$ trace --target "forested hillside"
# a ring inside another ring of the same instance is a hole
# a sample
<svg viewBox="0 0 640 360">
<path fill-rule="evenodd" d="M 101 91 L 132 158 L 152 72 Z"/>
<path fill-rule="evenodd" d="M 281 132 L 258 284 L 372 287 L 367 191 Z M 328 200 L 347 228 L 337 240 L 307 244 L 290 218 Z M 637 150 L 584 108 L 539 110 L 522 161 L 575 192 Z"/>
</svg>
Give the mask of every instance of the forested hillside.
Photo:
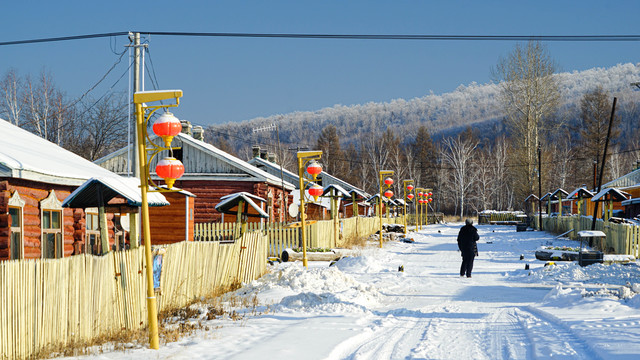
<svg viewBox="0 0 640 360">
<path fill-rule="evenodd" d="M 610 139 L 603 180 L 612 180 L 632 170 L 640 156 L 640 92 L 632 83 L 640 81 L 640 65 L 628 63 L 608 68 L 598 68 L 568 73 L 551 73 L 554 103 L 544 115 L 535 115 L 546 106 L 545 100 L 537 98 L 536 82 L 544 77 L 516 79 L 517 103 L 509 101 L 504 91 L 506 83 L 460 85 L 453 93 L 433 94 L 409 100 L 399 99 L 388 102 L 347 106 L 338 105 L 313 112 L 298 112 L 209 127 L 206 140 L 243 158 L 251 157 L 251 145 L 257 145 L 277 155 L 279 162 L 292 171 L 295 167 L 295 150 L 303 148 L 323 150 L 322 161 L 327 171 L 370 192 L 377 191 L 377 174 L 380 169 L 394 169 L 397 183 L 404 179 L 414 179 L 419 186 L 432 188 L 437 195 L 432 205 L 435 210 L 461 214 L 487 209 L 523 209 L 523 199 L 530 194 L 564 188 L 570 191 L 583 184 L 595 189 L 594 170 L 600 170 L 613 98 L 617 96 L 616 117 Z M 508 121 L 506 108 L 511 110 L 509 117 L 538 116 L 541 125 L 526 124 L 540 134 L 539 138 L 525 139 L 528 130 L 521 128 L 526 123 Z M 542 172 L 540 176 L 535 147 L 542 142 Z M 274 130 L 253 132 L 277 123 L 280 147 Z M 396 195 L 403 190 L 394 184 Z M 529 153 L 528 158 L 522 157 L 526 148 Z M 541 175 L 542 188 L 537 187 Z"/>
<path fill-rule="evenodd" d="M 212 126 L 207 129 L 207 139 L 215 141 L 221 135 L 227 140 L 235 152 L 247 154 L 252 142 L 260 142 L 261 137 L 252 138 L 246 135 L 252 133 L 252 129 L 275 123 L 279 128 L 281 142 L 289 147 L 315 145 L 314 134 L 318 135 L 327 124 L 336 126 L 342 144 L 346 146 L 351 143 L 357 144 L 360 138 L 372 134 L 380 134 L 390 127 L 405 143 L 414 140 L 416 129 L 425 124 L 434 139 L 458 132 L 468 126 L 477 127 L 481 129 L 493 128 L 502 118 L 502 111 L 497 100 L 499 89 L 497 84 L 482 84 L 472 83 L 468 85 L 461 85 L 453 92 L 442 94 L 428 94 L 423 97 L 406 100 L 398 99 L 382 103 L 370 103 L 346 106 L 338 105 L 312 112 L 297 112 L 257 118 L 243 122 Z M 570 120 L 579 117 L 579 103 L 583 94 L 599 85 L 613 96 L 625 99 L 636 96 L 635 105 L 640 96 L 634 93 L 630 83 L 640 81 L 640 65 L 628 63 L 608 68 L 599 68 L 557 74 L 564 106 L 560 115 Z M 620 115 L 635 111 L 629 102 L 621 101 L 622 108 L 618 110 Z M 496 136 L 500 133 L 492 132 L 488 136 Z"/>
</svg>

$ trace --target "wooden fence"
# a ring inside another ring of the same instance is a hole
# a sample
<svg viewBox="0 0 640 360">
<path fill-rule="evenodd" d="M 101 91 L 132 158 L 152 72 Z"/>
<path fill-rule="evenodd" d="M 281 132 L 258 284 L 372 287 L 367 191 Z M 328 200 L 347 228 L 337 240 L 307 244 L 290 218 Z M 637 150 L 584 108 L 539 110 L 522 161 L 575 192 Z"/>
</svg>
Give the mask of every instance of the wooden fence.
<svg viewBox="0 0 640 360">
<path fill-rule="evenodd" d="M 478 214 L 478 224 L 514 224 L 518 223 L 525 222 L 527 217 L 523 212 L 513 212 L 506 211 L 502 212 L 494 212 L 482 213 L 482 212 Z"/>
<path fill-rule="evenodd" d="M 356 236 L 361 236 L 365 237 L 375 233 L 379 230 L 379 217 L 365 217 L 359 216 L 339 219 L 338 225 L 338 237 L 335 237 L 333 220 L 318 221 L 305 227 L 308 237 L 308 248 L 331 248 L 342 247 L 349 238 Z M 247 223 L 247 231 L 258 231 L 266 234 L 268 241 L 268 256 L 279 257 L 286 248 L 296 248 L 301 247 L 300 240 L 300 227 L 291 227 L 284 223 Z M 195 223 L 194 237 L 195 241 L 224 241 L 237 232 L 237 225 L 233 223 Z M 392 218 L 383 218 L 383 223 L 394 224 L 404 224 L 403 216 Z"/>
<path fill-rule="evenodd" d="M 48 346 L 62 346 L 74 342 L 80 342 L 125 329 L 138 329 L 147 325 L 146 300 L 146 273 L 144 269 L 144 247 L 120 252 L 111 252 L 101 257 L 85 254 L 61 259 L 43 260 L 19 260 L 0 262 L 0 359 L 16 359 L 27 358 Z M 267 237 L 257 231 L 246 234 L 236 242 L 227 244 L 218 242 L 181 242 L 164 247 L 163 266 L 159 292 L 157 296 L 159 311 L 183 307 L 199 297 L 212 294 L 217 290 L 238 282 L 248 282 L 261 276 L 266 272 L 267 250 Z"/>
<path fill-rule="evenodd" d="M 640 226 L 628 224 L 618 224 L 597 219 L 595 230 L 603 231 L 606 235 L 606 239 L 600 243 L 594 244 L 596 248 L 606 253 L 633 255 L 637 258 L 640 258 Z M 591 230 L 592 222 L 592 217 L 579 216 L 575 215 L 573 216 L 551 217 L 542 217 L 543 230 L 558 234 L 562 234 L 568 231 L 574 230 L 567 234 L 571 239 L 578 239 L 578 232 L 584 230 Z M 533 228 L 538 228 L 539 217 L 531 217 Z"/>
</svg>

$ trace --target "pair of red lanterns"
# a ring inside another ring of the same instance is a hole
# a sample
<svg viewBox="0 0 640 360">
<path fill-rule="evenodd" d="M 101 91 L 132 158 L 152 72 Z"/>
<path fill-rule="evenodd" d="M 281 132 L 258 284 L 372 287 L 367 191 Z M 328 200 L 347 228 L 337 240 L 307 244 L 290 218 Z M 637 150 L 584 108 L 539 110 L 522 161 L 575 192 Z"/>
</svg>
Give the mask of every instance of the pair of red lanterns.
<svg viewBox="0 0 640 360">
<path fill-rule="evenodd" d="M 306 172 L 312 176 L 314 181 L 316 181 L 317 176 L 322 172 L 322 168 L 320 164 L 315 160 L 311 160 L 307 167 Z M 314 199 L 314 201 L 317 201 L 318 197 L 323 194 L 323 188 L 317 184 L 314 183 L 308 190 L 309 195 L 311 195 Z"/>
<path fill-rule="evenodd" d="M 384 184 L 388 187 L 390 187 L 394 182 L 392 178 L 388 177 L 384 179 Z M 382 194 L 389 199 L 393 196 L 393 191 L 390 189 L 388 189 Z"/>
<path fill-rule="evenodd" d="M 412 191 L 414 188 L 414 186 L 410 184 L 408 184 L 406 188 L 409 193 L 408 195 L 407 193 L 407 198 L 411 201 L 414 197 Z"/>
<path fill-rule="evenodd" d="M 166 147 L 170 147 L 173 138 L 181 132 L 182 126 L 179 120 L 170 112 L 166 112 L 155 120 L 152 127 L 155 134 L 163 139 Z M 173 157 L 165 157 L 157 163 L 155 170 L 156 174 L 160 177 L 163 178 L 168 188 L 171 189 L 176 180 L 184 174 L 185 169 L 181 161 Z"/>
</svg>

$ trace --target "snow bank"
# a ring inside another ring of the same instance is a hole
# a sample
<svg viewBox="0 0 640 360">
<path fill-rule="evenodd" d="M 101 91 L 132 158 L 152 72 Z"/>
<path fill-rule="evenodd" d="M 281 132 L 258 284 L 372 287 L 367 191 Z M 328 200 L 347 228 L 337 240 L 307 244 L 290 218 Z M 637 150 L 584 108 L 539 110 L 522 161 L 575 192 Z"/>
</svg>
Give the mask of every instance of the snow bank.
<svg viewBox="0 0 640 360">
<path fill-rule="evenodd" d="M 623 264 L 613 264 L 609 265 L 601 264 L 594 264 L 584 267 L 579 266 L 576 262 L 566 262 L 530 270 L 518 270 L 507 275 L 512 280 L 530 283 L 555 284 L 569 284 L 576 283 L 610 285 L 628 285 L 640 282 L 640 267 L 637 263 Z"/>
<path fill-rule="evenodd" d="M 339 266 L 304 268 L 300 262 L 290 264 L 280 264 L 275 266 L 271 272 L 234 293 L 241 296 L 252 296 L 257 292 L 262 302 L 271 303 L 273 311 L 282 312 L 287 312 L 303 310 L 318 312 L 335 312 L 339 313 L 350 312 L 364 312 L 368 307 L 378 304 L 383 297 L 375 286 L 360 283 L 351 276 L 340 270 Z M 346 258 L 338 262 L 342 267 L 358 266 L 354 263 L 372 262 L 366 257 L 359 257 L 355 258 Z"/>
</svg>

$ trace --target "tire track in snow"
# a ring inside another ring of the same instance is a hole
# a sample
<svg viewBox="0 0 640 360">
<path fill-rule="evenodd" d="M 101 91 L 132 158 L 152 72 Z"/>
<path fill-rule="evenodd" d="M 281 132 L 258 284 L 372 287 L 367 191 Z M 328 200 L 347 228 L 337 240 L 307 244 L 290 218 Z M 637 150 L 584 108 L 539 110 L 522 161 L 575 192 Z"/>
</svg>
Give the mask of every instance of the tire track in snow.
<svg viewBox="0 0 640 360">
<path fill-rule="evenodd" d="M 560 319 L 550 314 L 530 306 L 527 306 L 519 308 L 515 308 L 515 315 L 531 343 L 533 354 L 528 358 L 536 358 L 573 359 L 601 360 L 602 359 L 592 347 L 584 340 L 580 337 Z"/>
<path fill-rule="evenodd" d="M 415 311 L 404 310 L 397 310 L 387 313 L 385 317 L 375 321 L 376 326 L 366 330 L 366 331 L 345 341 L 336 347 L 326 359 L 348 359 L 352 360 L 369 359 L 407 359 L 415 345 L 421 341 L 426 328 L 427 328 L 432 320 L 418 316 L 416 320 Z M 411 312 L 412 314 L 403 317 L 407 312 Z"/>
<path fill-rule="evenodd" d="M 527 359 L 527 353 L 532 353 L 532 349 L 531 344 L 518 320 L 514 309 L 504 308 L 495 313 L 493 313 L 489 316 L 485 330 L 489 345 L 488 353 L 490 358 L 495 359 Z"/>
</svg>

